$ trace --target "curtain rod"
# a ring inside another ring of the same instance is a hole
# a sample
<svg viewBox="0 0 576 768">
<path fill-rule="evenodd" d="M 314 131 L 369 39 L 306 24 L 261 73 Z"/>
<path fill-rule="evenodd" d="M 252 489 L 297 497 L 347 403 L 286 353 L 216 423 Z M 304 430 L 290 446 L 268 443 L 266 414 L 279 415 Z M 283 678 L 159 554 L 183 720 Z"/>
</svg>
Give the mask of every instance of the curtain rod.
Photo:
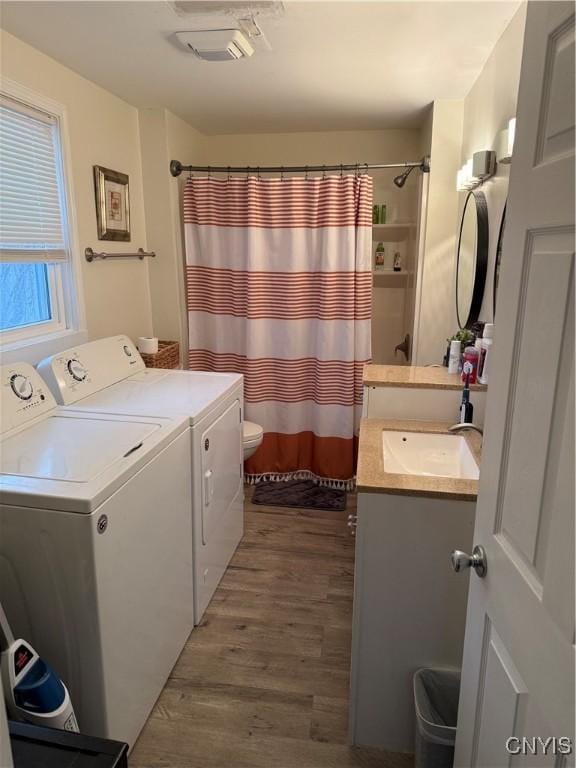
<svg viewBox="0 0 576 768">
<path fill-rule="evenodd" d="M 170 172 L 173 177 L 179 176 L 182 172 L 217 173 L 229 174 L 234 173 L 282 173 L 335 172 L 386 169 L 395 169 L 400 168 L 407 169 L 418 168 L 424 173 L 428 173 L 430 169 L 429 158 L 425 157 L 417 162 L 411 162 L 384 164 L 375 164 L 363 163 L 327 165 L 293 166 L 204 166 L 184 165 L 175 159 L 170 162 Z"/>
</svg>

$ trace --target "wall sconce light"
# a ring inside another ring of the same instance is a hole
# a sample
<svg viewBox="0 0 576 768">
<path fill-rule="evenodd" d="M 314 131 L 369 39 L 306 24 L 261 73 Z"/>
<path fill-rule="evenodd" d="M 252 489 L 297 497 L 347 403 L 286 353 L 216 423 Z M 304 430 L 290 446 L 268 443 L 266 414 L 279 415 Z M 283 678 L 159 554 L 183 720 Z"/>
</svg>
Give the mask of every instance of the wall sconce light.
<svg viewBox="0 0 576 768">
<path fill-rule="evenodd" d="M 483 181 L 494 175 L 496 168 L 496 153 L 492 150 L 484 150 L 486 151 L 475 152 L 473 155 L 473 162 L 472 173 L 473 177 L 481 181 Z"/>
<path fill-rule="evenodd" d="M 514 117 L 509 121 L 508 128 L 508 152 L 510 157 L 512 156 L 515 139 L 516 125 L 516 118 Z"/>
<path fill-rule="evenodd" d="M 498 149 L 497 153 L 498 161 L 503 164 L 509 164 L 511 161 L 515 137 L 516 123 L 516 118 L 511 118 L 507 128 L 500 132 L 498 139 Z"/>
<path fill-rule="evenodd" d="M 473 159 L 468 159 L 464 167 L 465 169 L 465 173 L 464 184 L 466 189 L 471 189 L 479 182 L 473 175 Z"/>
<path fill-rule="evenodd" d="M 478 179 L 473 178 L 472 172 L 473 164 L 473 160 L 469 159 L 457 173 L 457 191 L 463 191 L 471 189 L 479 183 Z"/>
<path fill-rule="evenodd" d="M 491 150 L 487 150 L 474 153 L 473 157 L 468 160 L 457 173 L 456 187 L 458 191 L 464 191 L 473 189 L 494 174 L 496 167 L 496 153 Z"/>
</svg>

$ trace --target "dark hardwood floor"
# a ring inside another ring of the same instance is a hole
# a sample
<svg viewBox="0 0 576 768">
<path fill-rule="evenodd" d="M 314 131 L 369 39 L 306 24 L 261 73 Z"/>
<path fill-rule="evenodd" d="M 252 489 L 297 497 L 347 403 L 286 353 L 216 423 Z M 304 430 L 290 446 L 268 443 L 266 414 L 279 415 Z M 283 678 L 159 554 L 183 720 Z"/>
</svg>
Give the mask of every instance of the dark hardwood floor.
<svg viewBox="0 0 576 768">
<path fill-rule="evenodd" d="M 132 768 L 410 768 L 413 758 L 347 746 L 348 695 L 354 560 L 354 542 L 346 526 L 347 514 L 355 509 L 356 497 L 350 493 L 347 513 L 255 506 L 250 503 L 252 488 L 246 488 L 245 535 L 200 625 L 191 635 L 128 761 Z"/>
</svg>

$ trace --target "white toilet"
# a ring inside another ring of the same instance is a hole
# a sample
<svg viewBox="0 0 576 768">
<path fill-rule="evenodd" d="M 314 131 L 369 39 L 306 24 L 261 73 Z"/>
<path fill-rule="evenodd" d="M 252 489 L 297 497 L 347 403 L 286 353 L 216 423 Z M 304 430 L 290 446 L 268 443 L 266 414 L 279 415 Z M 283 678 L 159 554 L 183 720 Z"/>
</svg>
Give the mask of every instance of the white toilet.
<svg viewBox="0 0 576 768">
<path fill-rule="evenodd" d="M 263 439 L 263 427 L 257 424 L 249 421 L 244 421 L 243 426 L 243 446 L 244 462 L 251 456 L 252 456 L 261 444 Z"/>
</svg>

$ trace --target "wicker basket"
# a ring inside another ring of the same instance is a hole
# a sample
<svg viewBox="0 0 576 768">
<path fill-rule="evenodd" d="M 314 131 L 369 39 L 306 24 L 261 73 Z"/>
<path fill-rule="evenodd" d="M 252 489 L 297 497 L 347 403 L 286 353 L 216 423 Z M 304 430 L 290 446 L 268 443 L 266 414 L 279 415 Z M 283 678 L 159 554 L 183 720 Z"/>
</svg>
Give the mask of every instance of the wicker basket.
<svg viewBox="0 0 576 768">
<path fill-rule="evenodd" d="M 153 368 L 175 369 L 180 367 L 179 343 L 176 341 L 167 341 L 159 340 L 158 345 L 158 352 L 153 354 L 140 353 L 146 367 Z"/>
</svg>

